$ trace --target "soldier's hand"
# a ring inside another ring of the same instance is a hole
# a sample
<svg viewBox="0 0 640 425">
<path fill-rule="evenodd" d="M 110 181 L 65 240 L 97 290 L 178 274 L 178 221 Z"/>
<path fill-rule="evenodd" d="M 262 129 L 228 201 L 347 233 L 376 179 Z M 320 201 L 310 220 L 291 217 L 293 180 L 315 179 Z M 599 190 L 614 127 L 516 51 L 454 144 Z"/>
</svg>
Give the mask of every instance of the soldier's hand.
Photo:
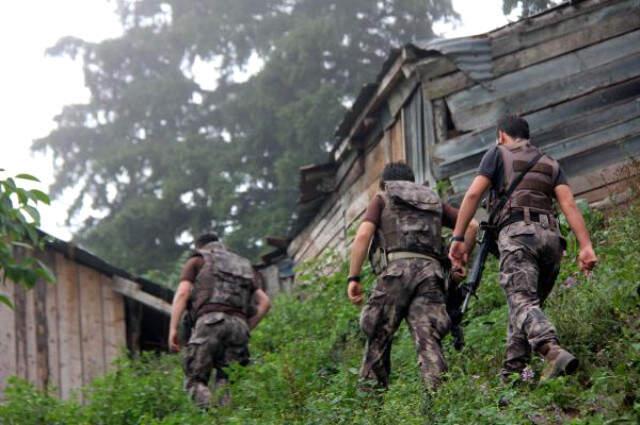
<svg viewBox="0 0 640 425">
<path fill-rule="evenodd" d="M 363 300 L 363 290 L 362 285 L 357 281 L 353 280 L 349 282 L 347 292 L 348 297 L 352 304 L 356 305 L 360 305 Z"/>
<path fill-rule="evenodd" d="M 581 248 L 578 256 L 578 260 L 579 266 L 582 272 L 587 276 L 592 269 L 597 265 L 598 259 L 594 251 L 592 246 L 586 246 L 588 247 Z"/>
<path fill-rule="evenodd" d="M 456 269 L 464 268 L 468 259 L 468 256 L 466 247 L 465 242 L 455 241 L 450 245 L 449 255 L 449 259 L 451 260 L 453 268 Z"/>
<path fill-rule="evenodd" d="M 466 277 L 467 273 L 465 268 L 452 268 L 451 273 L 451 277 L 455 283 L 459 283 L 463 281 Z"/>
<path fill-rule="evenodd" d="M 175 352 L 179 352 L 180 350 L 180 345 L 178 339 L 178 335 L 177 330 L 173 329 L 171 329 L 169 335 L 168 343 L 170 351 Z"/>
</svg>

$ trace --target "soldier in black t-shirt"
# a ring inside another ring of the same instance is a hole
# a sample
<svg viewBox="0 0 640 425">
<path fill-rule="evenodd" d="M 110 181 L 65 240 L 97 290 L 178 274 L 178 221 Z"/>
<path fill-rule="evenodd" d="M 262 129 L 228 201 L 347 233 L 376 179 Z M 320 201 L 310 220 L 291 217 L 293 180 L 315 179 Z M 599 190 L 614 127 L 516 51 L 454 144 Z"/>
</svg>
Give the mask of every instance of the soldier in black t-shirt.
<svg viewBox="0 0 640 425">
<path fill-rule="evenodd" d="M 547 365 L 542 376 L 545 380 L 561 374 L 574 372 L 578 364 L 577 358 L 560 346 L 556 330 L 542 310 L 542 305 L 552 289 L 558 273 L 562 252 L 559 229 L 552 202 L 556 200 L 575 234 L 580 245 L 579 264 L 583 271 L 588 272 L 595 266 L 597 259 L 582 216 L 574 201 L 573 195 L 562 170 L 557 161 L 541 153 L 537 148 L 529 143 L 529 127 L 524 119 L 509 115 L 498 122 L 498 145 L 487 152 L 483 158 L 477 175 L 463 199 L 454 231 L 453 240 L 462 238 L 469 222 L 473 216 L 485 191 L 491 187 L 490 207 L 498 204 L 497 200 L 506 195 L 508 188 L 517 176 L 526 171 L 529 164 L 535 161 L 497 216 L 498 246 L 500 253 L 500 283 L 508 300 L 509 320 L 506 356 L 502 371 L 503 377 L 524 371 L 533 350 L 543 356 Z M 466 245 L 455 241 L 451 245 L 449 256 L 454 265 L 463 265 L 466 261 Z"/>
</svg>

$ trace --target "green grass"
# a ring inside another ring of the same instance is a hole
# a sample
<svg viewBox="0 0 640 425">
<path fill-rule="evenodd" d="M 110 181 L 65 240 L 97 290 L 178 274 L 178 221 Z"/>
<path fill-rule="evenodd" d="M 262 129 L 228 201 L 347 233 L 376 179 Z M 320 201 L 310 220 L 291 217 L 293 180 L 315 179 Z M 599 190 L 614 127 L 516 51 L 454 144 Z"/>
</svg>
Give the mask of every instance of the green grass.
<svg viewBox="0 0 640 425">
<path fill-rule="evenodd" d="M 345 265 L 336 273 L 325 275 L 320 262 L 305 265 L 301 273 L 302 286 L 293 294 L 277 297 L 270 315 L 251 337 L 253 364 L 248 368 L 231 367 L 233 404 L 204 414 L 195 408 L 183 392 L 179 357 L 174 355 L 146 355 L 137 360 L 121 359 L 116 370 L 83 390 L 87 401 L 84 405 L 49 397 L 23 382 L 15 380 L 6 393 L 6 400 L 0 407 L 0 424 L 306 424 L 518 424 L 525 423 L 548 424 L 637 424 L 640 420 L 640 300 L 637 291 L 640 280 L 640 208 L 629 208 L 622 217 L 612 219 L 605 227 L 601 216 L 589 214 L 590 226 L 598 228 L 592 236 L 602 263 L 591 279 L 579 278 L 573 259 L 576 253 L 572 241 L 559 280 L 545 308 L 559 332 L 562 343 L 581 359 L 581 367 L 576 375 L 541 384 L 536 381 L 542 366 L 540 359 L 534 359 L 532 366 L 536 375 L 533 381 L 514 386 L 502 385 L 497 376 L 502 361 L 506 328 L 506 309 L 503 295 L 497 283 L 496 261 L 489 263 L 479 295 L 469 312 L 466 332 L 467 346 L 460 354 L 453 350 L 448 339 L 445 343 L 450 370 L 445 383 L 433 397 L 427 397 L 420 382 L 413 344 L 404 325 L 395 339 L 392 360 L 392 381 L 389 390 L 379 396 L 356 392 L 357 375 L 364 342 L 358 327 L 358 309 L 348 304 L 345 293 Z M 578 284 L 571 288 L 562 284 L 570 276 L 576 277 Z M 331 264 L 341 264 L 340 259 L 332 258 Z M 372 278 L 369 274 L 365 284 L 371 286 Z"/>
</svg>

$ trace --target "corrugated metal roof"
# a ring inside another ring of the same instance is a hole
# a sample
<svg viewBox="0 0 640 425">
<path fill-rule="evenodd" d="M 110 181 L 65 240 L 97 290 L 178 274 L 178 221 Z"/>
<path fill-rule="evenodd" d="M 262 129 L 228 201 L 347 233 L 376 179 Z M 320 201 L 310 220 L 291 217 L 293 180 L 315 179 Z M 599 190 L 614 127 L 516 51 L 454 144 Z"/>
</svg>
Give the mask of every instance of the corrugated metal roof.
<svg viewBox="0 0 640 425">
<path fill-rule="evenodd" d="M 374 95 L 380 83 L 399 55 L 405 49 L 413 50 L 421 56 L 430 54 L 429 52 L 441 54 L 452 60 L 460 70 L 473 80 L 482 83 L 493 78 L 491 48 L 491 34 L 505 30 L 509 30 L 519 23 L 557 12 L 567 7 L 581 3 L 585 0 L 563 1 L 558 5 L 518 21 L 506 25 L 481 35 L 449 39 L 432 39 L 405 45 L 403 49 L 393 49 L 385 61 L 374 83 L 365 84 L 359 93 L 354 103 L 336 129 L 335 134 L 339 144 L 340 140 L 348 135 L 354 122 Z"/>
<path fill-rule="evenodd" d="M 428 54 L 431 53 L 441 54 L 452 60 L 459 69 L 473 80 L 479 82 L 483 82 L 493 78 L 493 72 L 491 48 L 491 39 L 486 36 L 475 36 L 450 39 L 436 39 L 415 43 L 412 45 Z"/>
</svg>

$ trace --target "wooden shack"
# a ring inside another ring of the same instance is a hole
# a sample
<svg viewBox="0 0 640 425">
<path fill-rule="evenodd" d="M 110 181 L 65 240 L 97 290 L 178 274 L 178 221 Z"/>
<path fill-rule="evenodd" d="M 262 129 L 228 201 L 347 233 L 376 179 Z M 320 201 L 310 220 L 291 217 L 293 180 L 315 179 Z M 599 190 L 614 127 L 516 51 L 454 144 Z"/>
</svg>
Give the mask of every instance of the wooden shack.
<svg viewBox="0 0 640 425">
<path fill-rule="evenodd" d="M 530 124 L 533 143 L 560 161 L 576 194 L 592 202 L 607 198 L 634 170 L 624 169 L 640 152 L 640 0 L 585 0 L 568 2 L 542 13 L 478 36 L 413 43 L 393 51 L 383 66 L 375 82 L 365 85 L 337 129 L 335 146 L 328 163 L 301 168 L 301 195 L 296 228 L 287 252 L 296 262 L 315 257 L 330 247 L 345 252 L 351 238 L 346 235 L 361 216 L 378 187 L 380 172 L 389 161 L 405 160 L 413 167 L 418 179 L 447 190 L 453 200 L 458 199 L 468 186 L 483 154 L 495 141 L 495 121 L 504 113 L 515 113 L 524 116 Z"/>
<path fill-rule="evenodd" d="M 128 349 L 133 352 L 145 349 L 165 350 L 166 346 L 172 291 L 143 279 L 137 279 L 84 250 L 48 236 L 45 249 L 36 255 L 55 275 L 56 283 L 39 281 L 31 291 L 10 282 L 0 285 L 0 291 L 14 301 L 14 310 L 0 304 L 0 398 L 10 376 L 15 376 L 28 380 L 41 389 L 48 389 L 63 398 L 69 398 L 73 392 L 107 371 L 114 360 Z"/>
</svg>

